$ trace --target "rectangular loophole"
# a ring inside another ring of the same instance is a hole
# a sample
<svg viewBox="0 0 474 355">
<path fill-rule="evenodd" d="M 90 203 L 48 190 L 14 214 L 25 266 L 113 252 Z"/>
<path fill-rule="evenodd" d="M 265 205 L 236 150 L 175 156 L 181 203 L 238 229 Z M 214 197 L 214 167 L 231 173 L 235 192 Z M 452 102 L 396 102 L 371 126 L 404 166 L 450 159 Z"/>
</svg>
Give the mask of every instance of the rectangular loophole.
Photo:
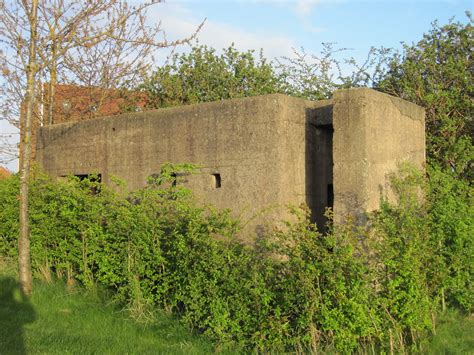
<svg viewBox="0 0 474 355">
<path fill-rule="evenodd" d="M 218 173 L 214 173 L 216 174 L 212 174 L 213 178 L 214 188 L 221 188 L 222 184 L 221 186 L 221 175 Z"/>
<path fill-rule="evenodd" d="M 78 174 L 74 175 L 76 177 L 81 181 L 88 179 L 89 181 L 94 182 L 100 183 L 102 179 L 101 174 Z"/>
<path fill-rule="evenodd" d="M 80 180 L 80 181 L 89 180 L 90 184 L 90 190 L 93 195 L 95 195 L 99 193 L 101 189 L 100 183 L 101 185 L 102 179 L 102 178 L 101 174 L 75 174 L 74 176 Z"/>
<path fill-rule="evenodd" d="M 171 182 L 171 186 L 176 187 L 177 185 L 177 177 L 178 177 L 177 173 L 171 173 L 171 178 L 172 178 Z"/>
</svg>

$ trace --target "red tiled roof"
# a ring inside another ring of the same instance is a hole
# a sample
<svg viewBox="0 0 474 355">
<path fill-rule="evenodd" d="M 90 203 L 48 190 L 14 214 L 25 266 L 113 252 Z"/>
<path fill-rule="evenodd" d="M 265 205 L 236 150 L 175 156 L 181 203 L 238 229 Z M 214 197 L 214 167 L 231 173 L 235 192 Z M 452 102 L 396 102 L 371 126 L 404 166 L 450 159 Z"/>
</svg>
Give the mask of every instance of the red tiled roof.
<svg viewBox="0 0 474 355">
<path fill-rule="evenodd" d="M 2 166 L 0 166 L 0 179 L 2 178 L 6 178 L 11 176 L 12 175 L 11 172 Z"/>
</svg>

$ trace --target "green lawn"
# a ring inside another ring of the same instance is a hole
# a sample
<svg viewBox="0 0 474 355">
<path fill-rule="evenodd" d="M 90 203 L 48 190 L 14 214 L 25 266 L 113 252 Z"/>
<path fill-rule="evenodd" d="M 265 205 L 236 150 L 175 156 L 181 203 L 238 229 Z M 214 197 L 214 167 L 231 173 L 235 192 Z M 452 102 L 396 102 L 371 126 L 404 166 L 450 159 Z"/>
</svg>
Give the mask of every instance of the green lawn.
<svg viewBox="0 0 474 355">
<path fill-rule="evenodd" d="M 126 311 L 122 311 L 90 292 L 68 292 L 63 282 L 47 284 L 35 281 L 34 293 L 29 301 L 21 298 L 16 279 L 0 270 L 0 354 L 161 354 L 203 354 L 213 352 L 213 345 L 206 338 L 191 334 L 179 321 L 157 311 L 148 323 L 139 323 L 131 319 Z"/>
<path fill-rule="evenodd" d="M 431 354 L 455 355 L 460 354 L 474 354 L 474 317 L 471 315 L 470 317 L 466 317 L 453 310 L 448 310 L 438 321 L 436 337 L 435 335 L 426 346 L 426 353 Z"/>
<path fill-rule="evenodd" d="M 132 319 L 129 313 L 113 305 L 97 293 L 77 288 L 69 289 L 60 281 L 49 283 L 35 281 L 33 296 L 28 300 L 21 296 L 15 275 L 11 267 L 7 268 L 0 258 L 0 355 L 15 354 L 205 354 L 215 352 L 213 344 L 205 337 L 192 334 L 177 319 L 156 310 L 151 317 L 147 317 L 147 322 L 138 322 Z M 422 346 L 423 353 L 432 354 L 474 354 L 474 319 L 465 317 L 454 311 L 449 311 L 438 320 L 437 335 Z"/>
</svg>

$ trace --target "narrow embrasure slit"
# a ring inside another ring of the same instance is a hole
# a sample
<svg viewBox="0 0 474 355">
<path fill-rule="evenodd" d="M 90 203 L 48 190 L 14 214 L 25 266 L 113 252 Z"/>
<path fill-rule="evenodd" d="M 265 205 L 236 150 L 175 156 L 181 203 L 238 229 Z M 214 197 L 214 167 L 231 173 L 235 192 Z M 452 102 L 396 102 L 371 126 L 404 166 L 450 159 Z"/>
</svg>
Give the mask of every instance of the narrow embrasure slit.
<svg viewBox="0 0 474 355">
<path fill-rule="evenodd" d="M 214 179 L 214 187 L 217 188 L 221 188 L 222 184 L 221 183 L 221 175 L 218 173 L 214 173 L 216 174 L 212 174 L 212 175 Z"/>
</svg>

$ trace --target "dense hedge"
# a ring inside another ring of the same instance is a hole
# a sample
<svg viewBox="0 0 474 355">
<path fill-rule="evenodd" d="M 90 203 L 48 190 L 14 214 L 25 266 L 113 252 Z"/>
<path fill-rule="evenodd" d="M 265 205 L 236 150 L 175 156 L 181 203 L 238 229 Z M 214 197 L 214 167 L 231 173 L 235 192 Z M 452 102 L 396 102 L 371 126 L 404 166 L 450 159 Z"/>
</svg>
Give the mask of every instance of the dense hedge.
<svg viewBox="0 0 474 355">
<path fill-rule="evenodd" d="M 398 205 L 383 204 L 381 211 L 371 217 L 370 227 L 357 228 L 349 223 L 322 235 L 307 221 L 305 211 L 295 210 L 299 221 L 288 225 L 286 231 L 277 231 L 265 238 L 254 249 L 240 244 L 234 238 L 239 225 L 227 213 L 199 206 L 187 190 L 169 184 L 169 167 L 146 188 L 130 193 L 123 191 L 116 193 L 90 180 L 53 181 L 37 173 L 31 184 L 31 235 L 33 267 L 38 272 L 46 273 L 50 270 L 61 276 L 80 282 L 87 287 L 98 285 L 112 289 L 120 300 L 138 308 L 148 305 L 157 306 L 180 315 L 192 328 L 207 334 L 220 343 L 260 350 L 287 350 L 332 349 L 348 353 L 358 347 L 375 347 L 379 350 L 416 349 L 435 326 L 436 315 L 443 303 L 458 306 L 468 311 L 472 310 L 472 241 L 468 233 L 472 230 L 472 208 L 469 203 L 469 188 L 436 171 L 429 171 L 434 184 L 427 187 L 424 176 L 406 171 L 393 182 L 400 197 Z M 18 231 L 18 178 L 14 177 L 0 182 L 0 255 L 15 257 Z M 427 197 L 422 204 L 419 197 L 420 187 L 427 189 Z M 454 190 L 458 194 L 456 201 L 450 197 Z"/>
</svg>

